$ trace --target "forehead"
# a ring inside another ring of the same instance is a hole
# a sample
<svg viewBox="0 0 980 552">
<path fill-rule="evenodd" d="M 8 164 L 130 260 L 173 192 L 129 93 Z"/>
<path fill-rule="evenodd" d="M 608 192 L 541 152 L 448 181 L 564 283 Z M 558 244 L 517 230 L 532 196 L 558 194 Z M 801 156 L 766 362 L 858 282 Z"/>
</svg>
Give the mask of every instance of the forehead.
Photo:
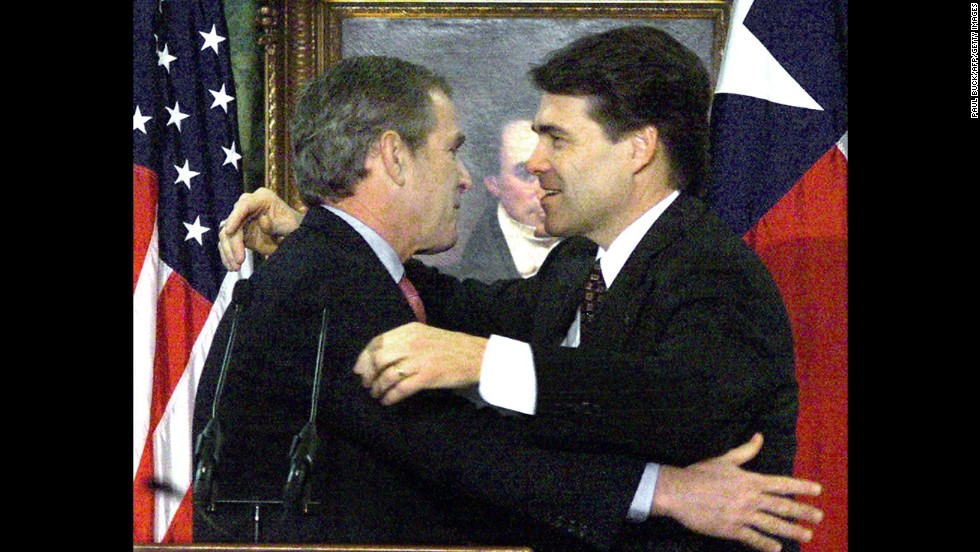
<svg viewBox="0 0 980 552">
<path fill-rule="evenodd" d="M 522 120 L 509 123 L 504 128 L 501 135 L 501 157 L 506 160 L 521 161 L 527 160 L 531 155 L 537 143 L 538 139 L 537 135 L 532 128 L 532 122 L 529 120 Z"/>
<path fill-rule="evenodd" d="M 450 98 L 444 93 L 440 91 L 431 91 L 430 95 L 433 111 L 436 117 L 436 124 L 433 130 L 430 134 L 430 139 L 455 139 L 455 136 L 460 133 L 454 104 Z"/>
<path fill-rule="evenodd" d="M 573 96 L 549 94 L 542 95 L 534 121 L 534 130 L 539 133 L 555 131 L 574 134 L 582 132 L 589 132 L 597 129 L 601 130 L 600 126 L 592 117 L 589 112 L 589 100 L 583 96 Z"/>
</svg>

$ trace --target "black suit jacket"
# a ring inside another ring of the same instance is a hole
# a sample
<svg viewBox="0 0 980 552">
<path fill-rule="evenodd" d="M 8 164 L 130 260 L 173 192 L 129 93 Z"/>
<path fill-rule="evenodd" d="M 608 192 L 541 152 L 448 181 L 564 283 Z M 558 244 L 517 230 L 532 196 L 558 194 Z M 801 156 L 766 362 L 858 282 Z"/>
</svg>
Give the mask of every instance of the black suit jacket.
<svg viewBox="0 0 980 552">
<path fill-rule="evenodd" d="M 698 200 L 682 193 L 660 217 L 638 245 L 599 306 L 589 332 L 576 349 L 559 346 L 575 316 L 586 275 L 598 247 L 584 238 L 568 238 L 556 247 L 535 277 L 485 286 L 469 281 L 461 283 L 421 268 L 410 273 L 427 304 L 430 324 L 483 335 L 495 333 L 532 343 L 538 384 L 537 414 L 527 420 L 535 442 L 548 447 L 633 454 L 656 462 L 682 466 L 719 454 L 746 441 L 756 430 L 765 434 L 763 449 L 746 468 L 767 473 L 791 474 L 794 460 L 797 395 L 791 330 L 783 302 L 767 269 L 753 252 Z M 624 549 L 691 550 L 740 547 L 692 533 L 669 520 L 655 519 L 630 528 L 621 545 Z M 798 549 L 792 543 L 784 542 L 784 550 Z"/>
<path fill-rule="evenodd" d="M 525 544 L 541 551 L 608 549 L 626 527 L 625 512 L 637 486 L 644 462 L 630 457 L 542 450 L 529 445 L 528 427 L 519 419 L 499 416 L 490 409 L 478 409 L 450 392 L 427 392 L 391 407 L 383 407 L 362 388 L 352 369 L 358 354 L 373 336 L 415 319 L 409 306 L 374 252 L 350 226 L 324 209 L 314 207 L 281 246 L 250 278 L 251 300 L 239 319 L 233 357 L 220 402 L 219 419 L 223 425 L 224 442 L 218 472 L 218 500 L 279 500 L 289 465 L 287 459 L 291 439 L 308 420 L 321 314 L 326 308 L 328 329 L 317 419 L 321 441 L 315 465 L 311 499 L 321 504 L 314 515 L 286 519 L 270 508 L 259 539 L 270 542 L 435 543 Z M 195 507 L 195 541 L 247 541 L 252 539 L 251 508 L 219 505 L 218 511 L 208 514 Z M 214 339 L 196 398 L 194 432 L 197 436 L 207 422 L 229 329 L 229 316 L 225 316 Z"/>
</svg>

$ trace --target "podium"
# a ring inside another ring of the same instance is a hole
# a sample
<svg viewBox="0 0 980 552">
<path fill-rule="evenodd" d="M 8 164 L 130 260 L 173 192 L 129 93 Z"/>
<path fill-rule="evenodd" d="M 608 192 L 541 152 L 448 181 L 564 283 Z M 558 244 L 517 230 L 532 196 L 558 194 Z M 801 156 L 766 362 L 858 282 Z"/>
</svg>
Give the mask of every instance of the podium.
<svg viewBox="0 0 980 552">
<path fill-rule="evenodd" d="M 312 545 L 306 544 L 300 545 L 278 544 L 212 544 L 197 543 L 193 544 L 134 544 L 132 552 L 533 552 L 532 548 L 522 547 L 476 546 L 428 546 L 374 545 L 342 545 L 332 544 Z"/>
</svg>

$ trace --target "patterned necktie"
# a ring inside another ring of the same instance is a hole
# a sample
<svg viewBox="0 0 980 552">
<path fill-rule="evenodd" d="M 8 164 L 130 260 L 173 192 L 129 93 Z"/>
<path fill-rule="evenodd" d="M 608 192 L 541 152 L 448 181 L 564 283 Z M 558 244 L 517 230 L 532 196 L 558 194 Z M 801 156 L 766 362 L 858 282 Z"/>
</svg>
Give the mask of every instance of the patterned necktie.
<svg viewBox="0 0 980 552">
<path fill-rule="evenodd" d="M 415 314 L 418 321 L 424 324 L 426 323 L 426 318 L 423 304 L 418 292 L 413 285 L 404 274 L 398 285 Z"/>
<path fill-rule="evenodd" d="M 589 325 L 594 317 L 595 311 L 602 299 L 603 294 L 606 290 L 606 286 L 602 274 L 599 259 L 596 259 L 591 268 L 585 283 L 585 291 L 581 307 L 581 323 L 580 327 L 582 331 Z"/>
</svg>

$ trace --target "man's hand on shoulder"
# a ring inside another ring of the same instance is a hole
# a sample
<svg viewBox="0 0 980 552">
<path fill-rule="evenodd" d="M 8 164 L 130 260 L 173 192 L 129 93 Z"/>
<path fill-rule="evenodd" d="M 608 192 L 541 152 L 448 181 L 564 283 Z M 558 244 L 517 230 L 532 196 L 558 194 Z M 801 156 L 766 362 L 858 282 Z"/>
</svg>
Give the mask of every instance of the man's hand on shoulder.
<svg viewBox="0 0 980 552">
<path fill-rule="evenodd" d="M 263 187 L 252 192 L 242 194 L 229 215 L 220 225 L 219 236 L 219 250 L 224 266 L 230 271 L 239 271 L 244 261 L 246 247 L 262 255 L 269 255 L 275 251 L 282 238 L 298 228 L 304 214 L 294 209 L 272 191 Z"/>
</svg>

